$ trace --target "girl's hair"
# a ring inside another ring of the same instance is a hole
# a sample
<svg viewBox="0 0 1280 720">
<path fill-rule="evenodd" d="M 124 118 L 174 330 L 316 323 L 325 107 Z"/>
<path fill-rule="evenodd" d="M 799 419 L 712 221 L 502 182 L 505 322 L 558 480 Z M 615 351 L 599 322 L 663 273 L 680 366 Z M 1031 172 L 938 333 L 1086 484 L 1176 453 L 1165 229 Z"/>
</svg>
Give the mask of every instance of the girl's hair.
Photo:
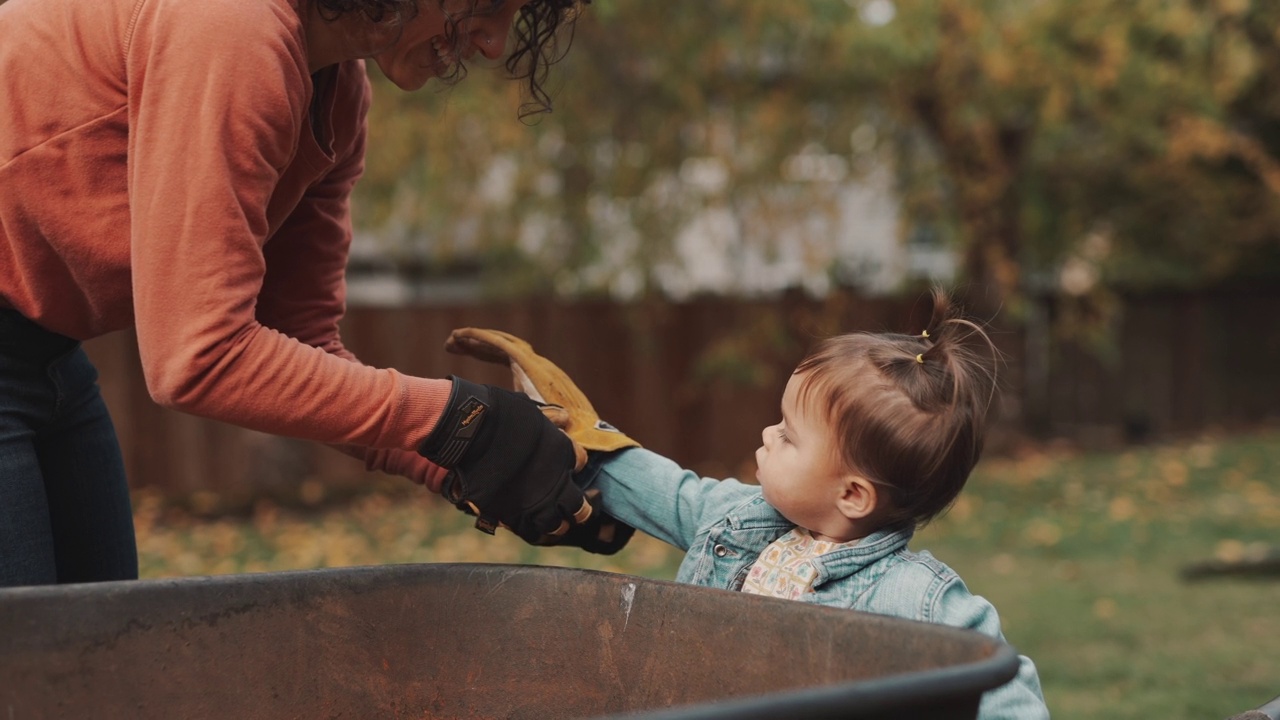
<svg viewBox="0 0 1280 720">
<path fill-rule="evenodd" d="M 552 111 L 551 97 L 544 87 L 550 67 L 562 59 L 572 44 L 573 31 L 580 8 L 592 0 L 533 0 L 521 8 L 513 24 L 515 43 L 504 65 L 512 78 L 523 81 L 529 100 L 520 109 L 521 118 Z M 361 13 L 371 22 L 400 24 L 410 20 L 418 14 L 418 2 L 434 1 L 443 4 L 443 0 L 317 0 L 323 16 L 331 19 L 347 13 Z M 459 25 L 469 16 L 488 12 L 499 7 L 504 0 L 472 0 L 468 11 L 455 15 L 446 15 L 446 34 L 452 42 L 457 43 Z M 466 76 L 466 67 L 459 61 L 440 79 L 455 84 Z M 564 26 L 569 27 L 561 48 L 560 29 Z"/>
<path fill-rule="evenodd" d="M 826 339 L 798 365 L 795 374 L 803 374 L 800 397 L 817 399 L 832 421 L 842 464 L 887 490 L 889 502 L 881 517 L 884 525 L 906 522 L 921 526 L 943 512 L 957 497 L 982 451 L 988 409 L 994 397 L 999 353 L 980 325 L 963 317 L 945 292 L 935 289 L 932 295 L 933 311 L 929 325 L 918 335 L 856 333 Z"/>
</svg>

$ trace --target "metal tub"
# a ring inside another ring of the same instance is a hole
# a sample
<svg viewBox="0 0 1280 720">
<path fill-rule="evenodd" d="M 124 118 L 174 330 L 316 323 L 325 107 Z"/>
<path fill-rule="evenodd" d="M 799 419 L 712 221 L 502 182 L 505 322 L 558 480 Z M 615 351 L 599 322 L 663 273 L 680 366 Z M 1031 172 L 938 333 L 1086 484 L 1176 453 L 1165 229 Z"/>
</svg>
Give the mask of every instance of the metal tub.
<svg viewBox="0 0 1280 720">
<path fill-rule="evenodd" d="M 206 718 L 475 718 L 547 720 L 628 715 L 634 719 L 974 718 L 982 692 L 1007 682 L 1017 672 L 1018 658 L 1009 646 L 977 633 L 849 611 L 596 571 L 489 564 L 405 565 L 0 590 L 0 720 L 52 718 L 145 718 L 195 720 Z"/>
</svg>

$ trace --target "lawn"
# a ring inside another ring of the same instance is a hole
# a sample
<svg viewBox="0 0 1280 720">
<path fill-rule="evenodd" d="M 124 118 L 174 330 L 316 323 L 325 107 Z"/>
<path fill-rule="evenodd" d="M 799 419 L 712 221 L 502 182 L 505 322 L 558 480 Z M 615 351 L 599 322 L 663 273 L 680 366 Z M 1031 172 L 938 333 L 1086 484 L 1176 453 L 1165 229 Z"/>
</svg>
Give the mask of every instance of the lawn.
<svg viewBox="0 0 1280 720">
<path fill-rule="evenodd" d="M 1183 580 L 1179 570 L 1191 561 L 1253 557 L 1280 539 L 1280 429 L 1200 440 L 1098 455 L 1044 447 L 983 462 L 951 512 L 918 534 L 913 547 L 927 548 L 958 571 L 973 590 L 1000 608 L 1008 640 L 1035 660 L 1055 719 L 1219 719 L 1261 704 L 1280 693 L 1280 656 L 1273 648 L 1280 631 L 1280 578 Z M 434 497 L 410 487 L 364 496 L 341 507 L 303 514 L 262 504 L 247 518 L 202 520 L 165 507 L 158 498 L 140 493 L 135 507 L 143 577 L 249 572 L 391 563 L 444 562 L 514 562 L 591 568 L 671 579 L 681 555 L 651 538 L 639 536 L 617 557 L 600 557 L 558 548 L 532 549 L 505 532 L 491 538 L 471 529 L 469 519 Z"/>
</svg>

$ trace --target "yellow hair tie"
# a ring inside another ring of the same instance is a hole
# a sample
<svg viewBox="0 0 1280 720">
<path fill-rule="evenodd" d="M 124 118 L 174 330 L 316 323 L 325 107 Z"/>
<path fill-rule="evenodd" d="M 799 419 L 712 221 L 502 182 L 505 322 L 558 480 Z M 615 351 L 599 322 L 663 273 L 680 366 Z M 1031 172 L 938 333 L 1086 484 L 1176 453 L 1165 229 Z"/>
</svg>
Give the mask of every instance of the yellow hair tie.
<svg viewBox="0 0 1280 720">
<path fill-rule="evenodd" d="M 917 354 L 915 358 L 918 364 L 924 364 L 924 360 L 922 354 Z"/>
<path fill-rule="evenodd" d="M 929 338 L 929 335 L 926 329 L 921 333 L 920 337 L 925 339 Z"/>
</svg>

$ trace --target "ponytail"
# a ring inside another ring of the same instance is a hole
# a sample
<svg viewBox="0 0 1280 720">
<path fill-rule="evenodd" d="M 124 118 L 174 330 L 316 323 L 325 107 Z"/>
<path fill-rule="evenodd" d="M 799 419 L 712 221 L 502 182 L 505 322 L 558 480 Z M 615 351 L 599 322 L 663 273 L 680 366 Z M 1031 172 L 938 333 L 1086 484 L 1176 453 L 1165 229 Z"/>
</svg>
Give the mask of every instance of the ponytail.
<svg viewBox="0 0 1280 720">
<path fill-rule="evenodd" d="M 926 523 L 946 509 L 958 495 L 982 452 L 988 412 L 996 391 L 999 352 L 979 323 L 966 317 L 945 291 L 936 288 L 931 294 L 932 310 L 927 326 L 915 335 L 857 333 L 828 339 L 800 363 L 795 373 L 805 374 L 802 393 L 820 392 L 833 424 L 844 464 L 887 490 L 886 522 Z"/>
</svg>

